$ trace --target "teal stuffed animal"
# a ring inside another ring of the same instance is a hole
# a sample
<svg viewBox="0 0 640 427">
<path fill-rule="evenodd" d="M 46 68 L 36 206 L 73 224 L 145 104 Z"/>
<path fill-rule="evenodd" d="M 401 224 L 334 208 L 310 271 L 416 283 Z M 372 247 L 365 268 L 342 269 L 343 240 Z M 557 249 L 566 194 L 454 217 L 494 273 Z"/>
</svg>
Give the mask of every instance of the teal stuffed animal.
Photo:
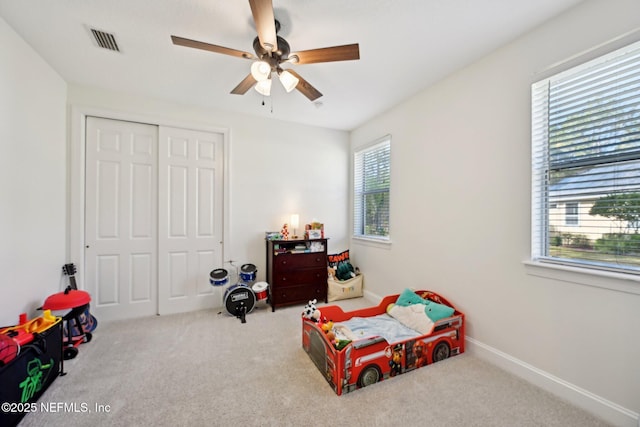
<svg viewBox="0 0 640 427">
<path fill-rule="evenodd" d="M 342 262 L 337 265 L 336 271 L 336 278 L 339 280 L 348 280 L 356 276 L 354 269 L 350 262 Z"/>
<path fill-rule="evenodd" d="M 437 303 L 427 299 L 423 299 L 410 289 L 406 289 L 399 295 L 396 305 L 407 306 L 414 304 L 423 304 L 425 307 L 425 313 L 433 322 L 451 316 L 455 311 L 453 308 L 446 305 Z"/>
</svg>

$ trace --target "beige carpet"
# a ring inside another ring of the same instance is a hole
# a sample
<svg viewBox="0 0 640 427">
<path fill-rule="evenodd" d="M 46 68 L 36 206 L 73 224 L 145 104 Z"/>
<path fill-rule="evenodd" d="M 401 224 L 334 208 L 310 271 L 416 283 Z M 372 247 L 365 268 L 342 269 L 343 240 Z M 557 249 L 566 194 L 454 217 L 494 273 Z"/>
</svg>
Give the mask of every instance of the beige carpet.
<svg viewBox="0 0 640 427">
<path fill-rule="evenodd" d="M 219 310 L 207 310 L 186 314 L 145 318 L 137 320 L 100 323 L 91 342 L 80 346 L 79 356 L 65 363 L 66 376 L 59 377 L 41 398 L 41 402 L 60 402 L 69 408 L 76 407 L 81 412 L 33 413 L 26 416 L 19 426 L 232 426 L 312 426 L 323 425 L 390 426 L 605 426 L 604 422 L 538 388 L 467 353 L 342 396 L 337 397 L 301 347 L 301 305 L 274 311 L 262 306 L 250 313 L 245 324 Z M 361 298 L 338 302 L 347 310 L 373 304 Z"/>
</svg>

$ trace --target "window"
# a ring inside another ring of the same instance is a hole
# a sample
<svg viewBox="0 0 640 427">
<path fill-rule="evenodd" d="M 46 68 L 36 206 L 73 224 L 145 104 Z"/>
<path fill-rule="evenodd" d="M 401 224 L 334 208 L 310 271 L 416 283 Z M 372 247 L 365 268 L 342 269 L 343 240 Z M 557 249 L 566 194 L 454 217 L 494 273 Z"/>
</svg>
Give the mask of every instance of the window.
<svg viewBox="0 0 640 427">
<path fill-rule="evenodd" d="M 574 226 L 579 224 L 579 202 L 567 202 L 565 208 L 565 225 L 572 225 Z"/>
<path fill-rule="evenodd" d="M 612 270 L 640 275 L 640 42 L 532 84 L 532 258 L 537 261 L 561 263 L 586 268 Z"/>
<path fill-rule="evenodd" d="M 354 237 L 370 238 L 382 240 L 389 240 L 390 186 L 390 167 L 391 137 L 387 136 L 354 153 Z"/>
</svg>

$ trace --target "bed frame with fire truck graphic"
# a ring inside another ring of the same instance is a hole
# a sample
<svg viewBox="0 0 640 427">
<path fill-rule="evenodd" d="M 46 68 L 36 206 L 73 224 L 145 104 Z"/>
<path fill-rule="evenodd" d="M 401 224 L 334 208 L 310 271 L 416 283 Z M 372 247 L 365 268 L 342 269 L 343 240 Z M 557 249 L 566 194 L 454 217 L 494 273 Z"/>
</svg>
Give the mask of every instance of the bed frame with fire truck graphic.
<svg viewBox="0 0 640 427">
<path fill-rule="evenodd" d="M 375 337 L 351 342 L 338 350 L 317 323 L 308 319 L 302 318 L 302 346 L 338 396 L 431 364 L 465 352 L 465 316 L 444 298 L 431 291 L 416 291 L 417 295 L 428 292 L 430 300 L 455 308 L 453 315 L 435 322 L 432 333 L 401 341 L 391 343 L 380 337 Z M 399 294 L 384 297 L 377 306 L 346 312 L 339 306 L 325 306 L 321 308 L 322 316 L 334 322 L 343 322 L 354 317 L 371 317 L 386 313 L 387 307 L 398 299 Z"/>
</svg>

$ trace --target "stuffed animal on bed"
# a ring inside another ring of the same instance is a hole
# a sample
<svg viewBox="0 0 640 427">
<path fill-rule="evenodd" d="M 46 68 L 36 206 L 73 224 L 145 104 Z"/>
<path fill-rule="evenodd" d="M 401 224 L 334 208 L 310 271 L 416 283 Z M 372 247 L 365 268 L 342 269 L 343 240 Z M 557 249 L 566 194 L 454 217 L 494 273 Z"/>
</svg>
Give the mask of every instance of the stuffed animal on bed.
<svg viewBox="0 0 640 427">
<path fill-rule="evenodd" d="M 308 319 L 317 322 L 321 319 L 321 314 L 320 310 L 318 310 L 316 306 L 317 301 L 318 300 L 314 299 L 309 301 L 309 302 L 304 308 L 302 315 L 305 319 Z"/>
<path fill-rule="evenodd" d="M 396 302 L 396 305 L 407 307 L 416 304 L 422 305 L 427 316 L 434 322 L 452 315 L 455 311 L 452 307 L 432 301 L 432 300 L 422 298 L 413 291 L 407 288 L 401 293 Z"/>
</svg>

